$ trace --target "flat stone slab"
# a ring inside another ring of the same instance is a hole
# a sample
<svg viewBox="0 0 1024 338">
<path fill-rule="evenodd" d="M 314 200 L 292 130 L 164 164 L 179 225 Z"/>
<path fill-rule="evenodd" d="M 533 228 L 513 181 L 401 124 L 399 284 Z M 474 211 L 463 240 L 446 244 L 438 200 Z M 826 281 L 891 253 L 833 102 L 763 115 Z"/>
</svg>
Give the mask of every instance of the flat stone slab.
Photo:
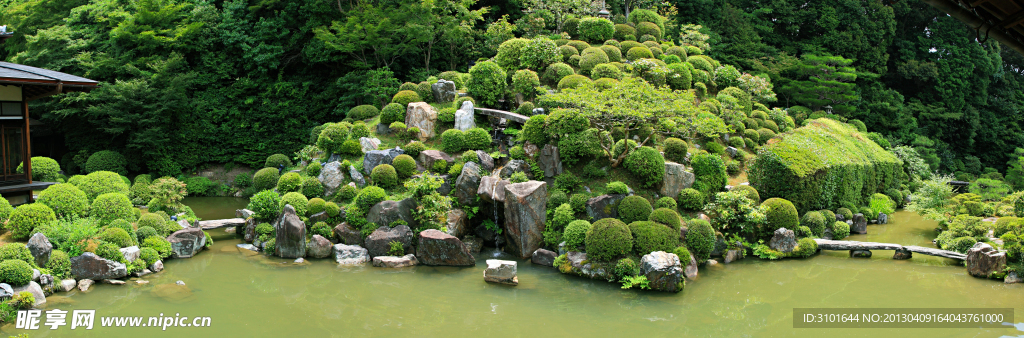
<svg viewBox="0 0 1024 338">
<path fill-rule="evenodd" d="M 529 119 L 529 117 L 511 112 L 493 109 L 483 108 L 474 108 L 475 111 L 480 114 L 485 115 L 501 118 L 519 123 L 524 125 Z"/>
<path fill-rule="evenodd" d="M 207 230 L 225 227 L 230 227 L 241 226 L 245 225 L 245 218 L 232 218 L 230 219 L 225 219 L 211 220 L 199 221 L 199 225 L 203 230 Z"/>
<path fill-rule="evenodd" d="M 905 246 L 897 244 L 885 243 L 833 240 L 819 239 L 815 239 L 820 250 L 842 251 L 863 250 L 890 250 L 894 251 L 903 250 L 926 255 L 962 260 L 966 260 L 966 254 L 934 248 L 930 248 L 917 246 Z"/>
</svg>

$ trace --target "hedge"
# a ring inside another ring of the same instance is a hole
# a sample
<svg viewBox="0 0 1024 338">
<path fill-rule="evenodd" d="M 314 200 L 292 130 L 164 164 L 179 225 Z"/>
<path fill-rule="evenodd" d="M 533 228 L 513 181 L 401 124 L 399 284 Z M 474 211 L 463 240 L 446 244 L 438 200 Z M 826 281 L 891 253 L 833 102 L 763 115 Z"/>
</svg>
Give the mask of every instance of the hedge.
<svg viewBox="0 0 1024 338">
<path fill-rule="evenodd" d="M 810 122 L 805 126 L 786 133 L 776 141 L 761 148 L 757 157 L 748 168 L 749 182 L 765 197 L 781 197 L 793 202 L 796 208 L 801 211 L 837 208 L 846 205 L 865 205 L 872 194 L 900 185 L 905 179 L 901 161 L 894 155 L 867 139 L 865 135 L 846 124 L 831 119 L 821 118 Z"/>
</svg>

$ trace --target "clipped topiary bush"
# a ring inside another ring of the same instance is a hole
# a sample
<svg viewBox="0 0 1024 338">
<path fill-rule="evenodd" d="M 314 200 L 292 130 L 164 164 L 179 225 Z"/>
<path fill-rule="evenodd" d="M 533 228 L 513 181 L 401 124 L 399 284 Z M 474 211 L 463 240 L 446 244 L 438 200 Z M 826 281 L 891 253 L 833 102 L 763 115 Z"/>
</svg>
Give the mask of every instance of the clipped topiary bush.
<svg viewBox="0 0 1024 338">
<path fill-rule="evenodd" d="M 110 227 L 102 231 L 97 237 L 101 240 L 113 244 L 121 248 L 127 247 L 135 245 L 133 236 L 123 229 Z"/>
<path fill-rule="evenodd" d="M 86 172 L 91 173 L 103 171 L 107 171 L 116 173 L 120 175 L 127 175 L 127 161 L 124 156 L 117 152 L 108 150 L 104 150 L 95 153 L 88 157 L 88 159 L 85 165 Z"/>
<path fill-rule="evenodd" d="M 844 220 L 852 220 L 853 216 L 853 212 L 850 209 L 842 207 L 838 208 L 836 214 L 844 216 Z"/>
<path fill-rule="evenodd" d="M 282 166 L 286 168 L 292 166 L 292 162 L 288 156 L 283 154 L 274 154 L 267 157 L 264 167 L 274 168 L 278 168 Z"/>
<path fill-rule="evenodd" d="M 462 151 L 466 146 L 465 134 L 461 130 L 455 129 L 449 129 L 442 133 L 441 138 L 441 146 L 444 151 L 450 153 L 457 153 Z"/>
<path fill-rule="evenodd" d="M 596 221 L 587 232 L 585 240 L 588 258 L 597 261 L 607 262 L 612 261 L 616 258 L 627 255 L 632 251 L 633 238 L 628 226 L 620 220 L 612 218 L 606 218 Z"/>
<path fill-rule="evenodd" d="M 688 224 L 688 230 L 686 238 L 687 246 L 691 254 L 695 255 L 698 262 L 702 264 L 709 259 L 711 253 L 714 249 L 716 239 L 714 231 L 708 222 L 701 219 L 693 219 Z"/>
<path fill-rule="evenodd" d="M 790 201 L 780 198 L 771 198 L 765 201 L 760 205 L 766 209 L 766 225 L 761 233 L 761 237 L 767 237 L 772 235 L 774 231 L 780 228 L 794 229 L 799 224 L 799 220 L 797 210 L 794 205 Z"/>
<path fill-rule="evenodd" d="M 380 164 L 371 171 L 371 176 L 373 183 L 384 188 L 389 188 L 397 186 L 398 180 L 397 172 L 393 166 L 388 164 Z"/>
<path fill-rule="evenodd" d="M 664 208 L 664 207 L 653 210 L 649 216 L 649 221 L 651 221 L 668 227 L 677 231 L 681 228 L 682 221 L 680 216 L 674 209 Z"/>
<path fill-rule="evenodd" d="M 307 175 L 313 177 L 315 177 L 319 175 L 322 169 L 322 165 L 318 161 L 314 161 L 309 164 L 308 164 L 304 170 Z"/>
<path fill-rule="evenodd" d="M 613 79 L 618 80 L 622 78 L 622 72 L 619 68 L 607 63 L 603 63 L 595 65 L 591 71 L 591 75 L 593 79 L 609 78 Z"/>
<path fill-rule="evenodd" d="M 19 240 L 26 240 L 34 233 L 33 230 L 37 227 L 47 224 L 56 220 L 56 216 L 52 209 L 45 205 L 40 203 L 35 203 L 31 204 L 23 204 L 14 209 L 7 224 L 7 228 L 11 230 L 14 239 Z"/>
<path fill-rule="evenodd" d="M 684 162 L 688 151 L 688 146 L 686 142 L 680 139 L 676 138 L 667 138 L 664 142 L 664 155 L 665 159 L 675 162 L 680 163 Z"/>
<path fill-rule="evenodd" d="M 58 217 L 85 217 L 89 208 L 89 200 L 86 194 L 81 190 L 70 184 L 62 183 L 48 187 L 40 193 L 37 202 L 45 205 L 51 208 Z"/>
<path fill-rule="evenodd" d="M 427 150 L 424 144 L 418 141 L 412 141 L 404 146 L 403 149 L 406 154 L 414 158 L 418 157 L 421 151 Z"/>
<path fill-rule="evenodd" d="M 157 251 L 150 247 L 145 247 L 140 250 L 140 255 L 139 259 L 143 260 L 147 266 L 150 266 L 157 261 L 161 259 L 160 255 Z"/>
<path fill-rule="evenodd" d="M 374 106 L 370 105 L 360 105 L 350 109 L 345 117 L 351 118 L 355 120 L 363 120 L 372 118 L 376 116 L 380 113 L 380 110 Z"/>
<path fill-rule="evenodd" d="M 398 103 L 390 103 L 381 110 L 381 118 L 380 123 L 387 125 L 396 122 L 404 122 L 406 113 L 406 106 Z"/>
<path fill-rule="evenodd" d="M 360 191 L 356 198 L 355 202 L 358 207 L 363 210 L 369 210 L 374 205 L 387 199 L 387 194 L 385 190 L 376 186 L 368 186 Z"/>
<path fill-rule="evenodd" d="M 169 257 L 172 253 L 172 248 L 170 243 L 165 238 L 158 236 L 146 238 L 142 244 L 142 248 L 150 248 L 156 251 L 162 259 L 163 258 Z"/>
<path fill-rule="evenodd" d="M 628 186 L 624 183 L 619 181 L 609 182 L 606 186 L 606 194 L 628 194 L 629 190 Z"/>
<path fill-rule="evenodd" d="M 613 36 L 616 40 L 623 41 L 628 40 L 627 37 L 636 35 L 635 29 L 631 26 L 624 24 L 615 24 L 614 27 L 614 32 Z"/>
<path fill-rule="evenodd" d="M 677 202 L 674 198 L 665 196 L 667 197 L 662 197 L 657 200 L 654 206 L 655 209 L 667 208 L 673 211 L 677 209 Z"/>
<path fill-rule="evenodd" d="M 621 200 L 618 207 L 618 214 L 620 219 L 624 222 L 630 222 L 643 221 L 648 219 L 653 209 L 650 203 L 644 198 L 640 196 L 632 195 L 634 196 L 628 196 Z"/>
<path fill-rule="evenodd" d="M 600 43 L 603 41 L 613 38 L 615 32 L 614 23 L 608 19 L 596 17 L 587 17 L 580 20 L 578 28 L 578 34 L 580 39 L 593 43 Z"/>
<path fill-rule="evenodd" d="M 524 125 L 521 135 L 522 139 L 535 145 L 541 147 L 548 143 L 548 137 L 545 131 L 546 127 L 547 115 L 540 114 L 531 116 L 529 120 Z"/>
<path fill-rule="evenodd" d="M 636 254 L 642 256 L 651 252 L 660 251 L 670 252 L 679 245 L 679 232 L 664 225 L 649 221 L 638 221 L 629 224 L 629 229 L 634 240 L 633 249 Z"/>
<path fill-rule="evenodd" d="M 809 228 L 815 236 L 821 237 L 823 234 L 827 223 L 825 219 L 820 212 L 814 211 L 809 212 L 805 213 L 801 220 L 800 224 Z"/>
<path fill-rule="evenodd" d="M 140 226 L 136 233 L 136 239 L 138 243 L 141 243 L 147 238 L 155 236 L 159 236 L 159 233 L 154 226 Z M 159 223 L 155 226 L 161 226 Z"/>
<path fill-rule="evenodd" d="M 496 63 L 491 61 L 486 61 L 478 63 L 471 68 L 469 72 L 471 76 L 467 86 L 469 94 L 483 106 L 488 107 L 493 107 L 503 95 L 507 85 L 506 83 L 507 75 L 506 71 Z"/>
<path fill-rule="evenodd" d="M 135 220 L 132 203 L 125 194 L 119 193 L 107 193 L 97 197 L 93 202 L 90 209 L 90 216 L 97 218 L 101 225 L 106 225 L 115 220 Z"/>
<path fill-rule="evenodd" d="M 798 241 L 797 246 L 794 250 L 789 256 L 796 257 L 809 257 L 817 252 L 817 243 L 811 238 L 803 238 Z"/>
<path fill-rule="evenodd" d="M 482 128 L 477 127 L 467 130 L 464 134 L 465 148 L 476 150 L 485 150 L 491 148 L 492 139 L 490 134 Z"/>
<path fill-rule="evenodd" d="M 585 76 L 581 75 L 568 75 L 561 79 L 558 84 L 558 89 L 561 90 L 576 88 L 583 85 L 592 85 L 593 81 Z"/>
<path fill-rule="evenodd" d="M 407 178 L 411 176 L 416 172 L 417 166 L 415 160 L 409 155 L 403 154 L 398 156 L 393 160 L 392 165 L 399 177 L 403 178 Z"/>
<path fill-rule="evenodd" d="M 580 65 L 580 69 L 582 74 L 591 74 L 592 69 L 596 66 L 600 64 L 606 64 L 610 61 L 606 54 L 600 49 L 592 47 L 586 51 L 581 55 Z"/>
<path fill-rule="evenodd" d="M 321 198 L 313 198 L 308 200 L 307 207 L 307 215 L 313 215 L 322 212 L 326 211 L 326 206 L 327 202 Z"/>
<path fill-rule="evenodd" d="M 129 188 L 120 175 L 116 173 L 108 171 L 97 171 L 89 174 L 81 179 L 77 187 L 83 191 L 88 196 L 90 203 L 99 195 L 112 192 L 117 192 L 127 195 L 129 192 Z"/>
<path fill-rule="evenodd" d="M 649 48 L 642 46 L 632 47 L 627 51 L 626 58 L 631 61 L 635 61 L 641 59 L 649 59 L 654 57 L 653 52 Z"/>
<path fill-rule="evenodd" d="M 551 86 L 556 86 L 564 77 L 575 74 L 575 72 L 571 66 L 565 63 L 553 63 L 547 67 L 543 75 L 542 80 L 547 84 Z"/>
<path fill-rule="evenodd" d="M 694 211 L 703 209 L 705 199 L 702 193 L 696 189 L 690 188 L 686 188 L 681 191 L 678 198 L 679 207 L 683 210 Z"/>
<path fill-rule="evenodd" d="M 6 260 L 1 262 L 0 263 L 0 282 L 8 284 L 12 286 L 21 286 L 29 283 L 33 277 L 33 267 L 26 262 L 19 260 Z"/>
<path fill-rule="evenodd" d="M 283 193 L 292 192 L 298 191 L 301 187 L 303 179 L 298 173 L 292 172 L 287 172 L 278 179 L 277 185 L 277 189 L 279 193 Z"/>
<path fill-rule="evenodd" d="M 290 192 L 284 195 L 283 195 L 279 203 L 280 209 L 281 207 L 282 211 L 285 205 L 291 205 L 295 210 L 297 215 L 301 216 L 307 214 L 308 201 L 306 197 L 300 193 L 296 192 Z"/>
<path fill-rule="evenodd" d="M 850 235 L 850 226 L 845 222 L 838 221 L 833 223 L 832 229 L 833 233 L 833 240 L 840 240 Z"/>
<path fill-rule="evenodd" d="M 748 175 L 751 183 L 764 196 L 788 198 L 799 210 L 833 209 L 845 205 L 858 205 L 866 198 L 889 187 L 900 186 L 902 179 L 902 160 L 869 140 L 847 124 L 826 118 L 812 120 L 805 126 L 786 133 L 780 138 L 761 148 L 758 157 L 748 167 Z"/>
<path fill-rule="evenodd" d="M 695 177 L 695 181 L 693 187 L 702 193 L 705 197 L 709 197 L 715 193 L 724 189 L 728 178 L 725 165 L 721 157 L 717 155 L 702 152 L 692 156 L 691 163 Z"/>
<path fill-rule="evenodd" d="M 392 99 L 390 103 L 395 103 L 400 105 L 404 107 L 407 107 L 409 103 L 418 102 L 422 102 L 423 100 L 417 92 L 412 90 L 402 90 L 395 94 Z"/>
<path fill-rule="evenodd" d="M 643 187 L 649 188 L 661 183 L 665 172 L 665 161 L 660 152 L 650 147 L 645 146 L 637 149 L 630 153 L 625 159 L 624 164 L 625 168 L 640 180 Z"/>
<path fill-rule="evenodd" d="M 279 170 L 275 168 L 268 167 L 259 170 L 254 174 L 253 179 L 253 188 L 258 191 L 274 189 L 277 185 L 279 180 Z"/>
<path fill-rule="evenodd" d="M 633 259 L 629 258 L 622 258 L 617 261 L 612 272 L 616 278 L 622 279 L 626 277 L 635 276 L 641 271 Z"/>
<path fill-rule="evenodd" d="M 676 254 L 683 266 L 687 266 L 691 260 L 691 255 L 689 251 L 686 247 L 681 246 L 676 248 L 675 248 L 672 253 Z"/>
<path fill-rule="evenodd" d="M 68 254 L 63 251 L 54 249 L 56 250 L 51 251 L 49 259 L 44 267 L 50 270 L 50 274 L 56 278 L 62 279 L 71 277 L 71 263 Z"/>
<path fill-rule="evenodd" d="M 760 195 L 756 189 L 748 185 L 738 185 L 740 186 L 732 187 L 731 191 L 744 193 L 747 197 L 749 199 L 755 203 L 761 203 Z"/>
<path fill-rule="evenodd" d="M 60 166 L 57 161 L 47 157 L 36 156 L 31 158 L 32 181 L 52 182 L 56 182 L 59 177 L 60 179 Z M 17 173 L 24 173 L 23 168 L 24 164 L 23 162 L 19 164 L 16 170 Z"/>
</svg>

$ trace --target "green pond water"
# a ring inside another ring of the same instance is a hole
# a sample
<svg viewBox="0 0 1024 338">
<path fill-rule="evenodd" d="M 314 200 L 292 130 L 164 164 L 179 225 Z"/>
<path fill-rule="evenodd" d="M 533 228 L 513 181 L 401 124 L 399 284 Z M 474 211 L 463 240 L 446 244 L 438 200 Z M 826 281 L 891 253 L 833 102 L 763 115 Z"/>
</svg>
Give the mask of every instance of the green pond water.
<svg viewBox="0 0 1024 338">
<path fill-rule="evenodd" d="M 890 336 L 913 337 L 991 337 L 1024 335 L 1011 324 L 999 329 L 792 329 L 792 309 L 796 307 L 1015 307 L 1017 327 L 1024 328 L 1024 284 L 1011 285 L 970 277 L 956 261 L 919 255 L 908 261 L 893 261 L 891 251 L 877 251 L 871 259 L 850 259 L 845 252 L 825 252 L 810 258 L 770 261 L 751 259 L 702 269 L 697 280 L 688 282 L 685 291 L 675 294 L 621 290 L 618 285 L 560 274 L 552 268 L 519 262 L 519 287 L 486 284 L 482 279 L 485 259 L 505 256 L 486 248 L 474 268 L 420 267 L 392 270 L 367 267 L 339 267 L 330 260 L 314 260 L 305 265 L 294 265 L 290 261 L 243 253 L 234 246 L 241 242 L 232 235 L 216 230 L 214 248 L 190 259 L 166 261 L 164 272 L 144 277 L 150 284 L 100 285 L 85 293 L 76 291 L 49 297 L 48 308 L 96 310 L 96 316 L 212 316 L 211 327 L 127 328 L 100 327 L 98 318 L 92 331 L 42 328 L 35 331 L 15 330 L 11 324 L 1 329 L 6 334 L 28 333 L 40 337 L 91 336 L 118 337 L 163 336 L 292 337 L 345 336 L 514 336 L 535 337 L 592 336 L 793 337 L 817 336 L 840 337 Z M 869 234 L 853 236 L 853 240 L 929 245 L 935 223 L 911 213 L 898 212 L 889 225 L 869 225 Z M 219 198 L 191 198 L 186 201 L 203 219 L 233 217 L 234 209 L 245 206 L 245 199 Z M 186 283 L 188 290 L 167 285 L 180 280 Z"/>
</svg>

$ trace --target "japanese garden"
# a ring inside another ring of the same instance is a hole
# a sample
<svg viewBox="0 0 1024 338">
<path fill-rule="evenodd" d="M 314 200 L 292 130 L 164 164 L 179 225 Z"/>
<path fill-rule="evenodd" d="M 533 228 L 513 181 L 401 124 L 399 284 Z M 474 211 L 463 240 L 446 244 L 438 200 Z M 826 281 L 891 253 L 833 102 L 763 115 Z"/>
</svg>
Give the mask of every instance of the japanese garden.
<svg viewBox="0 0 1024 338">
<path fill-rule="evenodd" d="M 963 336 L 1020 336 L 1024 322 L 1010 318 L 992 326 L 947 328 L 797 328 L 796 308 L 1024 308 L 1024 18 L 1024 8 L 1009 0 L 841 1 L 581 0 L 300 1 L 282 0 L 6 0 L 0 8 L 0 334 L 18 337 L 162 334 L 212 336 L 451 336 L 563 336 L 629 334 L 717 337 L 838 335 Z M 98 321 L 90 332 L 51 324 L 51 313 L 88 309 L 100 316 L 210 317 L 208 327 L 111 327 Z M 23 326 L 28 310 L 40 310 L 39 328 Z"/>
</svg>

